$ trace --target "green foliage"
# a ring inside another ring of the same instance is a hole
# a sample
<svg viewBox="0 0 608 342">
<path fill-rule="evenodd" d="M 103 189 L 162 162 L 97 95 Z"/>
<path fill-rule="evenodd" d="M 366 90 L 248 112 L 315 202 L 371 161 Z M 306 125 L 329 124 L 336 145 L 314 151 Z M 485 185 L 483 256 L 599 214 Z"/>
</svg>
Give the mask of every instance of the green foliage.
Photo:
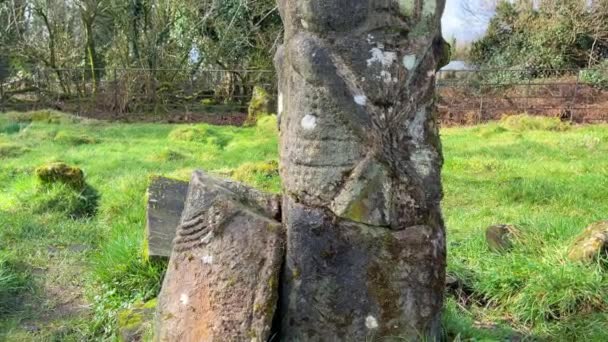
<svg viewBox="0 0 608 342">
<path fill-rule="evenodd" d="M 581 81 L 599 89 L 608 90 L 608 60 L 605 60 L 593 69 L 588 69 L 580 71 L 580 79 Z"/>
<path fill-rule="evenodd" d="M 547 69 L 560 69 L 586 67 L 588 62 L 588 54 L 593 49 L 596 54 L 600 50 L 606 52 L 608 48 L 594 39 L 597 35 L 598 26 L 586 25 L 594 14 L 587 9 L 586 1 L 552 2 L 544 2 L 537 7 L 526 5 L 522 3 L 507 1 L 499 1 L 495 16 L 491 19 L 485 37 L 473 43 L 470 53 L 471 61 L 482 67 L 489 68 L 510 68 L 528 70 L 531 76 L 542 76 L 536 74 L 538 70 Z"/>
</svg>

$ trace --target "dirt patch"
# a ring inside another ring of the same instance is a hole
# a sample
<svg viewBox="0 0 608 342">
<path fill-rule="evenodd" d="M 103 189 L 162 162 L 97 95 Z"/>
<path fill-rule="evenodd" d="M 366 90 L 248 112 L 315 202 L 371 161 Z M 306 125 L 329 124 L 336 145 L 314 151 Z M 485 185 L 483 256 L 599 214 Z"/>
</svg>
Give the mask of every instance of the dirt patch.
<svg viewBox="0 0 608 342">
<path fill-rule="evenodd" d="M 85 277 L 85 266 L 75 255 L 83 251 L 81 246 L 64 248 L 49 246 L 46 251 L 49 261 L 45 268 L 37 268 L 33 270 L 32 275 L 35 286 L 35 291 L 23 298 L 23 307 L 28 313 L 26 317 L 20 324 L 21 328 L 30 333 L 44 332 L 53 327 L 62 325 L 56 323 L 89 314 L 90 306 L 85 297 L 84 293 Z"/>
</svg>

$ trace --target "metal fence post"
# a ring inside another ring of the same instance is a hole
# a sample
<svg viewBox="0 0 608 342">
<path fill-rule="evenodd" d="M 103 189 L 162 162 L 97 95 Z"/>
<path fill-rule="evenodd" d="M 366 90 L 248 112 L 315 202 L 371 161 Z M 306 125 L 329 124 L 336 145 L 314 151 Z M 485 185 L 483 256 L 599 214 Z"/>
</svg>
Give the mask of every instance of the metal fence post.
<svg viewBox="0 0 608 342">
<path fill-rule="evenodd" d="M 580 80 L 580 69 L 577 73 L 576 81 L 572 99 L 569 107 L 570 115 L 570 120 L 571 124 L 574 120 L 573 121 L 574 115 L 574 111 L 577 110 L 572 108 L 574 107 L 578 107 L 577 104 L 577 99 L 578 91 Z"/>
<path fill-rule="evenodd" d="M 4 87 L 4 82 L 2 81 L 0 81 L 0 112 L 4 112 L 5 110 L 5 104 Z"/>
<path fill-rule="evenodd" d="M 117 71 L 115 67 L 113 70 L 113 92 L 114 96 L 113 101 L 113 106 L 112 106 L 114 111 L 117 111 L 119 107 L 118 106 L 118 92 Z"/>
<path fill-rule="evenodd" d="M 42 100 L 41 81 L 41 77 L 40 68 L 37 67 L 36 70 L 36 81 L 37 95 L 36 108 L 34 109 L 38 109 L 38 106 L 39 104 Z"/>
</svg>

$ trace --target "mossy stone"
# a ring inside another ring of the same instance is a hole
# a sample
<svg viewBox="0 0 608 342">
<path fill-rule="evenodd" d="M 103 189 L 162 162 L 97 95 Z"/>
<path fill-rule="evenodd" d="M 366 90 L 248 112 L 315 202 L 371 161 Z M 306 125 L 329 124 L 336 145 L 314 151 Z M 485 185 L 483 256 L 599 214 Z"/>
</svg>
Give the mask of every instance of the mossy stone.
<svg viewBox="0 0 608 342">
<path fill-rule="evenodd" d="M 59 183 L 57 182 L 63 183 L 78 189 L 84 188 L 85 184 L 84 175 L 83 171 L 79 167 L 71 166 L 61 162 L 55 162 L 38 167 L 35 172 L 38 179 L 44 184 Z"/>
<path fill-rule="evenodd" d="M 520 234 L 518 228 L 512 225 L 504 224 L 500 224 L 491 226 L 486 229 L 486 241 L 491 251 L 498 252 L 504 252 L 510 250 L 513 246 L 513 240 L 517 238 Z"/>
<path fill-rule="evenodd" d="M 248 109 L 248 113 L 247 124 L 255 124 L 257 118 L 261 116 L 266 115 L 272 111 L 272 100 L 268 92 L 263 88 L 258 86 L 254 86 L 253 92 L 251 100 Z"/>
<path fill-rule="evenodd" d="M 608 220 L 606 221 L 601 221 L 590 225 L 579 235 L 570 249 L 568 257 L 571 261 L 580 262 L 586 262 L 588 263 L 593 262 L 600 256 L 608 254 Z"/>
<path fill-rule="evenodd" d="M 119 341 L 129 342 L 130 341 L 139 341 L 152 330 L 152 324 L 157 304 L 157 300 L 156 298 L 144 303 L 142 302 L 136 304 L 133 308 L 123 310 L 118 312 Z"/>
</svg>

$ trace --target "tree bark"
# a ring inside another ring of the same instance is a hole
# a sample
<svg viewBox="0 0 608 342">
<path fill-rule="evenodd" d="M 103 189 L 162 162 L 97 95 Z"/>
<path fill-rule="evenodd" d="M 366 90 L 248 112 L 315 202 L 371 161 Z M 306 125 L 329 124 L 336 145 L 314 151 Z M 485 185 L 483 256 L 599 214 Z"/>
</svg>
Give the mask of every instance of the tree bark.
<svg viewBox="0 0 608 342">
<path fill-rule="evenodd" d="M 372 338 L 390 337 L 405 340 L 439 340 L 446 263 L 445 234 L 440 208 L 442 193 L 440 177 L 442 154 L 434 108 L 434 77 L 445 48 L 439 27 L 445 0 L 277 0 L 285 27 L 285 39 L 275 58 L 279 79 L 279 98 L 281 174 L 284 188 L 283 221 L 287 229 L 287 252 L 281 290 L 280 339 L 284 341 L 363 341 Z"/>
</svg>

